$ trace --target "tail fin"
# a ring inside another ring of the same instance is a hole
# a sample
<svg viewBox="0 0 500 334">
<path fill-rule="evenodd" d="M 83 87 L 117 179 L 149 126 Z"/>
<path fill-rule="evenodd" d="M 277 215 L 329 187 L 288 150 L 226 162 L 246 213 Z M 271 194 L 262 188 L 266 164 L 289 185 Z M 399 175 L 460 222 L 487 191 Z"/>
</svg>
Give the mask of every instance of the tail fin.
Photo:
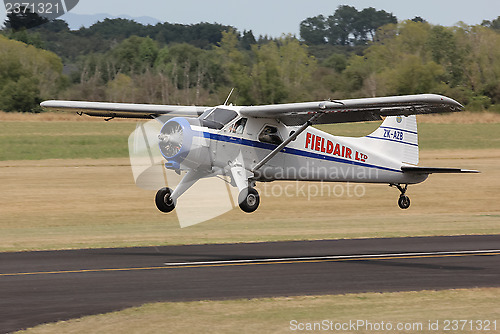
<svg viewBox="0 0 500 334">
<path fill-rule="evenodd" d="M 373 146 L 375 150 L 382 152 L 387 156 L 389 156 L 396 160 L 410 164 L 417 165 L 419 161 L 419 155 L 418 140 L 416 116 L 413 115 L 409 116 L 387 116 L 379 128 L 365 138 L 378 139 L 373 141 Z"/>
</svg>

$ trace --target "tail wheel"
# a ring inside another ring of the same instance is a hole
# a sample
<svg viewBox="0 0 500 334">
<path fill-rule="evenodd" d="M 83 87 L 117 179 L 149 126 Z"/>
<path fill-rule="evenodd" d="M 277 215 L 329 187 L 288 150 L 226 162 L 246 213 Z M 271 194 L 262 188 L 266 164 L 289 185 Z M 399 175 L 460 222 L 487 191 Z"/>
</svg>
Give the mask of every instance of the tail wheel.
<svg viewBox="0 0 500 334">
<path fill-rule="evenodd" d="M 253 188 L 249 187 L 241 191 L 238 197 L 239 206 L 241 210 L 245 212 L 250 213 L 254 212 L 258 207 L 260 202 L 260 198 L 258 192 Z"/>
<path fill-rule="evenodd" d="M 408 196 L 404 195 L 400 195 L 399 199 L 398 200 L 398 204 L 401 209 L 405 209 L 409 208 L 410 204 L 410 200 Z"/>
<path fill-rule="evenodd" d="M 173 200 L 170 198 L 173 191 L 169 188 L 166 187 L 161 189 L 156 193 L 155 202 L 157 207 L 159 211 L 166 213 L 170 212 L 175 209 L 175 204 Z"/>
</svg>

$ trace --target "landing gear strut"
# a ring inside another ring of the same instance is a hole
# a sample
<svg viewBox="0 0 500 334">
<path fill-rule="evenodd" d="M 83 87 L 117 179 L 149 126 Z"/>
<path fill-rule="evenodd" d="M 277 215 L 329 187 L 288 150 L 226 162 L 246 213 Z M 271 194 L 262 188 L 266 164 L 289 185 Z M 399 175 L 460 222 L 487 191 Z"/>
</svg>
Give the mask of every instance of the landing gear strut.
<svg viewBox="0 0 500 334">
<path fill-rule="evenodd" d="M 398 200 L 398 205 L 401 209 L 405 209 L 409 208 L 410 204 L 410 200 L 408 196 L 405 195 L 408 186 L 406 183 L 403 188 L 400 184 L 390 184 L 391 188 L 393 186 L 397 187 L 400 192 L 401 192 L 400 196 Z"/>
</svg>

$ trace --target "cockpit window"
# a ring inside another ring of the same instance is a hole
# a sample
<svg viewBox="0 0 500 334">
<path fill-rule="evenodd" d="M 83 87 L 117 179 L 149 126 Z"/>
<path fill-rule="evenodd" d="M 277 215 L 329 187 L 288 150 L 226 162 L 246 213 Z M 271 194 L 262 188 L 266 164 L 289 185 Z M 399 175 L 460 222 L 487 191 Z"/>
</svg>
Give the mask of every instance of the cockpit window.
<svg viewBox="0 0 500 334">
<path fill-rule="evenodd" d="M 276 127 L 267 125 L 260 133 L 258 139 L 259 137 L 259 141 L 272 144 L 277 145 L 281 144 L 283 141 Z"/>
<path fill-rule="evenodd" d="M 233 124 L 229 127 L 229 132 L 239 134 L 243 134 L 247 122 L 247 118 L 242 118 L 238 120 Z"/>
<path fill-rule="evenodd" d="M 235 111 L 221 108 L 217 108 L 211 109 L 205 111 L 199 118 L 201 119 L 202 125 L 211 128 L 220 130 L 228 123 L 232 120 L 238 116 L 238 115 Z"/>
</svg>

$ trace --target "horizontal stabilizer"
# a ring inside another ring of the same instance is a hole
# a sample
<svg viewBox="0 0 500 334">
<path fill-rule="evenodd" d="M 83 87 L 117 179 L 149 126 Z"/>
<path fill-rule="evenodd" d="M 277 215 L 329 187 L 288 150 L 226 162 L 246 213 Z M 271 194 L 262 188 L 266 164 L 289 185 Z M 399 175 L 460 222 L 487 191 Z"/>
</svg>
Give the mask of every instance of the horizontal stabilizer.
<svg viewBox="0 0 500 334">
<path fill-rule="evenodd" d="M 430 174 L 435 173 L 480 173 L 480 171 L 475 170 L 471 170 L 456 168 L 450 168 L 428 167 L 406 166 L 402 166 L 401 170 L 406 173 Z"/>
</svg>

